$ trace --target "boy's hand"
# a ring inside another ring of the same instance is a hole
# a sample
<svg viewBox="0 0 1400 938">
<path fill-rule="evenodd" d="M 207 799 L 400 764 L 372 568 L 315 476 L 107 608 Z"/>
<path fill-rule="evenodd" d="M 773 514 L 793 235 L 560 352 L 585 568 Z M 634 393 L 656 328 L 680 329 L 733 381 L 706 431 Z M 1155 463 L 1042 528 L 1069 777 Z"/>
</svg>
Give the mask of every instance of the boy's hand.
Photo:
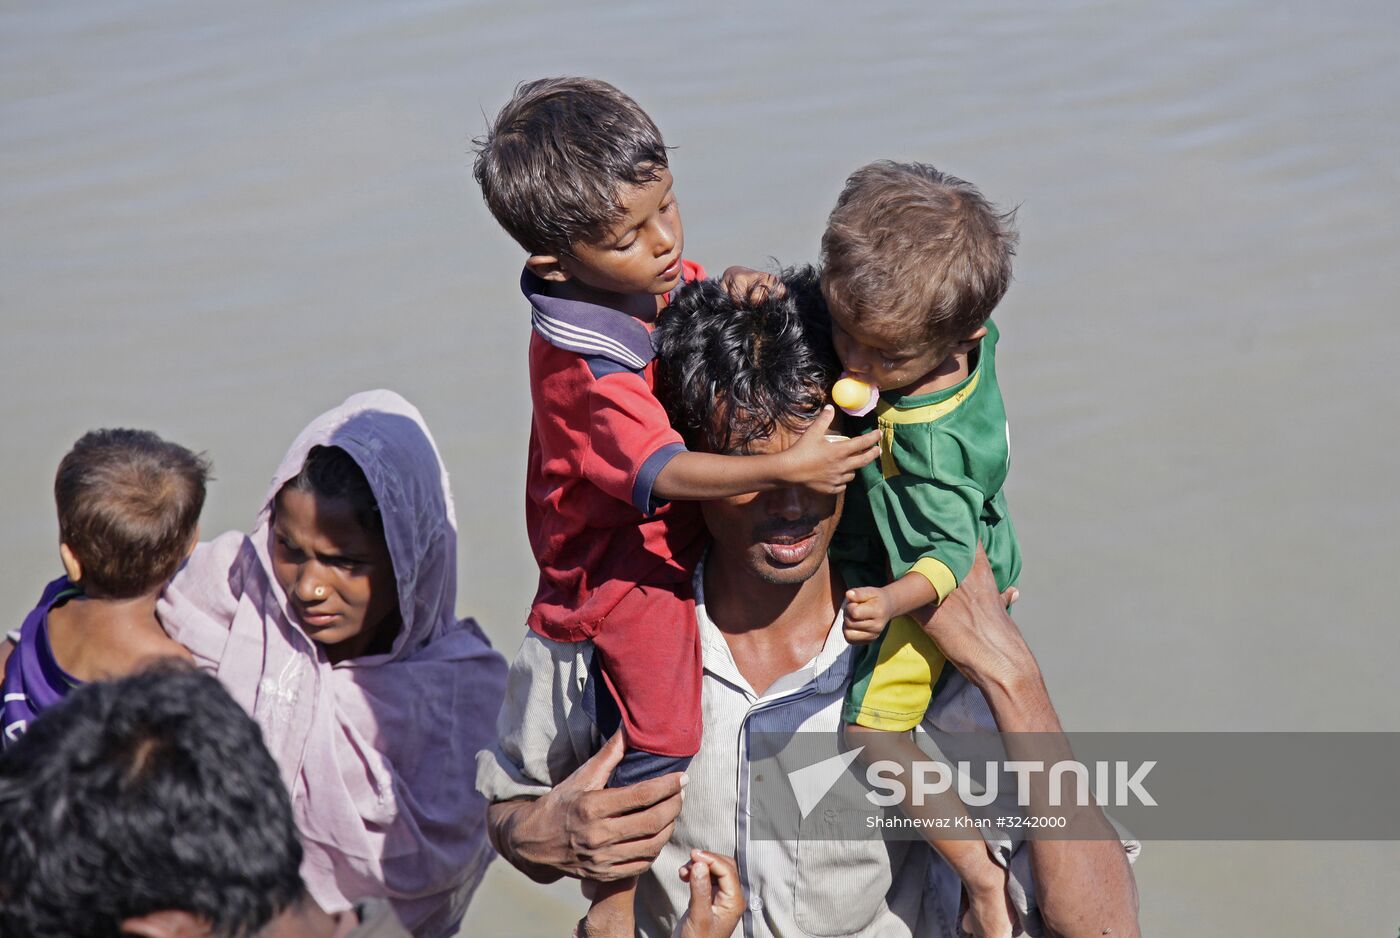
<svg viewBox="0 0 1400 938">
<path fill-rule="evenodd" d="M 792 485 L 802 485 L 822 494 L 838 494 L 854 479 L 856 471 L 879 457 L 880 430 L 874 430 L 853 439 L 828 439 L 827 434 L 836 414 L 832 405 L 826 405 L 798 441 L 782 453 L 784 464 L 781 480 Z"/>
<path fill-rule="evenodd" d="M 738 265 L 727 268 L 720 279 L 732 299 L 737 303 L 746 303 L 752 298 L 753 302 L 762 302 L 770 296 L 780 298 L 785 295 L 786 290 L 781 280 L 775 275 Z"/>
<path fill-rule="evenodd" d="M 843 623 L 843 633 L 850 644 L 867 644 L 877 639 L 886 627 L 892 612 L 888 596 L 882 588 L 863 587 L 846 590 Z"/>
<path fill-rule="evenodd" d="M 682 938 L 730 938 L 738 924 L 746 906 L 735 862 L 732 858 L 694 849 L 691 861 L 680 869 L 680 878 L 690 885 L 690 901 L 680 934 Z"/>
</svg>

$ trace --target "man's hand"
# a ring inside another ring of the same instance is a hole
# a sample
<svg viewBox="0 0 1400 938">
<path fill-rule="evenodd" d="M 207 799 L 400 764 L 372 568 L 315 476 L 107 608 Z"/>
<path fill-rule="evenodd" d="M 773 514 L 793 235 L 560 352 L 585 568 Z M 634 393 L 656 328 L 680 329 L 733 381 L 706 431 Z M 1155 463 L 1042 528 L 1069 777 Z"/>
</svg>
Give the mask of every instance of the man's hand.
<svg viewBox="0 0 1400 938">
<path fill-rule="evenodd" d="M 984 552 L 979 545 L 972 571 L 921 626 L 947 657 L 986 697 L 1010 759 L 1052 763 L 1074 758 L 1033 656 L 1005 607 L 1014 597 L 1000 595 Z M 1054 809 L 1069 816 L 1067 827 L 1083 839 L 1069 840 L 1031 838 L 1028 842 L 1039 908 L 1047 935 L 1112 935 L 1116 938 L 1138 938 L 1137 892 L 1119 837 L 1095 804 L 1075 809 Z M 1028 815 L 1043 814 L 1049 801 L 1044 786 L 1032 783 Z"/>
<path fill-rule="evenodd" d="M 794 445 L 780 454 L 783 461 L 782 480 L 789 485 L 801 485 L 823 494 L 839 494 L 854 479 L 856 471 L 879 457 L 880 430 L 875 430 L 854 439 L 828 439 L 828 432 L 835 415 L 835 409 L 827 404 Z"/>
<path fill-rule="evenodd" d="M 989 872 L 990 881 L 979 883 L 964 882 L 964 895 L 967 906 L 961 920 L 961 929 L 975 938 L 1011 938 L 1024 933 L 1015 910 L 1008 896 L 1006 886 L 1007 872 L 988 859 L 988 866 L 995 868 Z"/>
<path fill-rule="evenodd" d="M 741 919 L 746 906 L 735 861 L 729 857 L 693 849 L 691 861 L 679 870 L 680 878 L 690 885 L 690 902 L 681 930 L 681 938 L 730 938 Z"/>
<path fill-rule="evenodd" d="M 927 617 L 918 616 L 921 626 L 942 652 L 974 685 L 986 692 L 992 686 L 1010 687 L 1023 680 L 1040 680 L 1039 669 L 1025 641 L 1006 609 L 1007 602 L 1015 597 L 1010 590 L 1006 596 L 999 591 L 985 553 L 980 544 L 971 571 L 954 591 Z"/>
<path fill-rule="evenodd" d="M 843 619 L 843 634 L 850 644 L 867 644 L 877 639 L 884 630 L 893 613 L 886 590 L 875 587 L 862 587 L 847 590 L 845 597 L 845 607 Z"/>
<path fill-rule="evenodd" d="M 726 269 L 722 276 L 722 283 L 732 300 L 737 303 L 761 303 L 770 296 L 780 298 L 786 294 L 786 287 L 776 275 L 738 265 Z"/>
<path fill-rule="evenodd" d="M 625 753 L 622 732 L 617 733 L 593 756 L 552 790 L 535 801 L 514 801 L 491 805 L 489 816 L 494 843 L 507 860 L 539 881 L 547 881 L 549 872 L 578 878 L 609 882 L 636 876 L 648 869 L 671 834 L 682 804 L 685 775 L 672 773 L 622 788 L 605 789 L 608 778 Z"/>
</svg>

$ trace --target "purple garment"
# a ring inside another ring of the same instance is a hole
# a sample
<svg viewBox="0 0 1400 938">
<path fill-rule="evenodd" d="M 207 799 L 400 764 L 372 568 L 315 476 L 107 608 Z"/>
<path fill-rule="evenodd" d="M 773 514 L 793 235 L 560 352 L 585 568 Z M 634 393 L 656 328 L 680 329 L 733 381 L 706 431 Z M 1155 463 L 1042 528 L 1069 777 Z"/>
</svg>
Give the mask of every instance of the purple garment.
<svg viewBox="0 0 1400 938">
<path fill-rule="evenodd" d="M 54 657 L 48 638 L 47 615 L 52 608 L 81 593 L 64 575 L 46 586 L 37 605 L 27 616 L 20 630 L 20 639 L 5 665 L 3 685 L 3 700 L 0 706 L 0 750 L 13 745 L 39 715 L 62 700 L 71 688 L 82 683 L 63 671 Z"/>
<path fill-rule="evenodd" d="M 355 900 L 384 896 L 416 938 L 456 936 L 460 920 L 493 855 L 486 834 L 486 802 L 475 790 L 475 755 L 494 740 L 496 715 L 505 694 L 505 663 L 473 620 L 455 616 L 457 527 L 446 470 L 419 410 L 391 391 L 356 394 L 303 429 L 280 465 L 251 535 L 232 531 L 199 546 L 164 592 L 156 611 L 168 634 L 189 649 L 199 667 L 213 673 L 256 720 L 283 774 L 304 844 L 303 879 L 312 897 L 327 911 L 347 910 Z M 272 505 L 284 485 L 301 471 L 313 446 L 338 445 L 356 461 L 373 490 L 397 582 L 401 628 L 388 652 L 333 662 L 304 630 L 274 572 L 271 554 Z"/>
</svg>

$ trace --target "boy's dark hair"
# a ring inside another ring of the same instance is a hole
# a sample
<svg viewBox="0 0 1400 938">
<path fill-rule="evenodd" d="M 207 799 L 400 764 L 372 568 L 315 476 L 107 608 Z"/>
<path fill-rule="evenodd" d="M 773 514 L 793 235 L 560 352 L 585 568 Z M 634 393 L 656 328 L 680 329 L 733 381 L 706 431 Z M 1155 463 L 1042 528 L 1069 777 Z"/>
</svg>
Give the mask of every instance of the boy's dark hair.
<svg viewBox="0 0 1400 938">
<path fill-rule="evenodd" d="M 121 935 L 121 921 L 162 910 L 185 911 L 207 920 L 220 938 L 251 936 L 303 895 L 299 870 L 302 854 L 286 790 L 258 727 L 214 678 L 185 666 L 164 665 L 115 682 L 81 685 L 0 756 L 0 933 L 10 938 L 87 938 Z"/>
<path fill-rule="evenodd" d="M 657 355 L 657 393 L 672 421 L 691 448 L 717 453 L 742 452 L 754 441 L 771 435 L 779 424 L 794 430 L 815 416 L 828 401 L 828 391 L 841 369 L 831 345 L 829 323 L 814 268 L 805 267 L 780 273 L 787 292 L 779 298 L 758 286 L 744 302 L 736 302 L 722 284 L 711 280 L 688 283 L 678 290 L 662 315 L 655 336 Z"/>
<path fill-rule="evenodd" d="M 139 596 L 164 584 L 175 572 L 190 550 L 204 503 L 210 468 L 208 460 L 181 446 L 165 441 L 149 430 L 105 429 L 86 433 L 61 460 L 54 482 L 61 540 L 77 558 L 82 566 L 81 587 L 92 596 L 118 599 Z"/>
<path fill-rule="evenodd" d="M 473 171 L 491 213 L 529 254 L 566 255 L 571 244 L 598 239 L 623 213 L 617 189 L 654 182 L 669 165 L 665 144 L 653 120 L 628 96 L 603 80 L 575 77 L 541 79 L 520 84 L 485 135 L 474 140 L 477 155 Z"/>
<path fill-rule="evenodd" d="M 1011 259 L 1015 252 L 1014 210 L 1002 214 L 971 184 L 924 164 L 875 161 L 849 176 L 822 238 L 821 274 L 823 294 L 831 306 L 858 322 L 906 325 L 902 337 L 912 342 L 954 345 L 983 325 L 1005 293 L 1011 279 Z"/>
<path fill-rule="evenodd" d="M 374 493 L 362 469 L 347 451 L 337 446 L 314 446 L 310 450 L 301 471 L 285 483 L 280 491 L 292 490 L 305 492 L 326 499 L 344 499 L 350 503 L 361 527 L 370 533 L 383 534 L 383 522 Z"/>
</svg>

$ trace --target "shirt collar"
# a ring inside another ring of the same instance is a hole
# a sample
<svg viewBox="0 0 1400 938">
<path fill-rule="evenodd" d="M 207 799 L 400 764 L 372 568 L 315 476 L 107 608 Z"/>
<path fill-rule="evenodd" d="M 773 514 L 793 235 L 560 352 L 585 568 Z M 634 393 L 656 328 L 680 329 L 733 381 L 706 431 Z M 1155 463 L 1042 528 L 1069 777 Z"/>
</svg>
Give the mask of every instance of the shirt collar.
<svg viewBox="0 0 1400 938">
<path fill-rule="evenodd" d="M 586 356 L 600 356 L 633 370 L 642 370 L 654 357 L 651 333 L 645 324 L 621 311 L 585 301 L 560 298 L 549 294 L 546 282 L 526 269 L 521 274 L 521 290 L 532 306 L 532 327 L 544 340 L 557 347 Z"/>
<path fill-rule="evenodd" d="M 844 637 L 843 628 L 844 609 L 839 609 L 832 623 L 821 651 L 803 666 L 779 678 L 761 695 L 755 693 L 734 661 L 732 651 L 722 632 L 708 615 L 704 595 L 704 579 L 705 557 L 697 565 L 693 582 L 696 604 L 696 612 L 702 647 L 702 662 L 705 670 L 742 689 L 759 700 L 788 694 L 815 682 L 814 690 L 822 694 L 843 689 L 850 676 L 852 665 L 851 647 Z"/>
</svg>

